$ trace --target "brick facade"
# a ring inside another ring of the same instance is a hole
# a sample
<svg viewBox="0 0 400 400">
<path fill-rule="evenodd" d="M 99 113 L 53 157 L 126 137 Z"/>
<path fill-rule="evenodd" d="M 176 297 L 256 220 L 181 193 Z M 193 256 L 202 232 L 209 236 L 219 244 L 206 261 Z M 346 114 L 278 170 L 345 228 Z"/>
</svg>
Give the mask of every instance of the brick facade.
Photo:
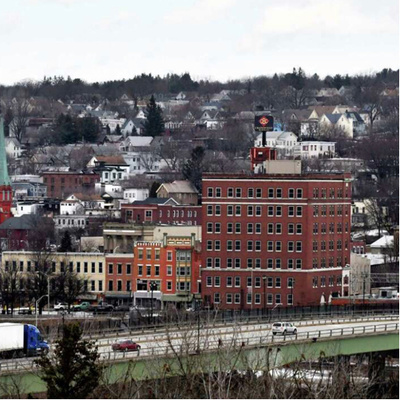
<svg viewBox="0 0 400 400">
<path fill-rule="evenodd" d="M 71 172 L 42 172 L 43 183 L 47 186 L 47 197 L 53 198 L 64 199 L 73 193 L 81 193 L 87 191 L 93 192 L 95 188 L 95 183 L 100 181 L 99 175 L 93 173 Z"/>
<path fill-rule="evenodd" d="M 202 293 L 204 304 L 220 308 L 246 309 L 296 305 L 316 305 L 341 292 L 342 267 L 350 262 L 350 224 L 351 186 L 349 174 L 309 175 L 207 175 L 203 176 L 203 209 L 202 240 L 203 249 L 202 266 Z"/>
</svg>

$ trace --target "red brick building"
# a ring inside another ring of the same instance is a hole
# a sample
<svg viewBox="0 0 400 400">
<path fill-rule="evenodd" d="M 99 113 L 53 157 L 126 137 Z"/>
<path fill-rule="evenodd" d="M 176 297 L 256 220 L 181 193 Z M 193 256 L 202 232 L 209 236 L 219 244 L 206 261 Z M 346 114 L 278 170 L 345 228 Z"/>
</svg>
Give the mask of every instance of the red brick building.
<svg viewBox="0 0 400 400">
<path fill-rule="evenodd" d="M 142 201 L 137 201 L 131 204 L 122 204 L 121 209 L 121 213 L 122 221 L 126 223 L 132 222 L 137 223 L 170 224 L 201 225 L 202 210 L 202 206 L 186 205 L 179 205 L 174 199 L 156 198 L 149 198 Z"/>
<path fill-rule="evenodd" d="M 134 271 L 135 275 L 134 298 L 135 304 L 141 306 L 148 306 L 151 294 L 150 291 L 150 282 L 155 282 L 158 288 L 153 293 L 153 297 L 162 308 L 166 305 L 172 303 L 178 306 L 191 303 L 195 295 L 200 293 L 200 264 L 201 260 L 199 248 L 199 244 L 195 242 L 194 236 L 190 237 L 170 237 L 165 235 L 163 242 L 136 242 L 134 248 Z"/>
<path fill-rule="evenodd" d="M 203 176 L 202 271 L 202 293 L 204 304 L 226 309 L 243 309 L 272 308 L 279 304 L 283 306 L 300 305 L 318 305 L 341 293 L 342 269 L 350 260 L 350 234 L 351 174 L 307 175 L 298 174 L 240 175 L 217 175 L 207 174 Z"/>
<path fill-rule="evenodd" d="M 95 183 L 100 181 L 99 175 L 91 172 L 86 173 L 82 172 L 52 172 L 51 171 L 42 173 L 43 182 L 47 187 L 47 196 L 51 198 L 65 199 L 69 195 L 73 193 L 82 193 L 88 191 L 94 191 Z"/>
<path fill-rule="evenodd" d="M 0 121 L 0 224 L 12 216 L 11 210 L 12 202 L 12 190 L 10 180 L 8 174 L 7 162 L 6 155 L 4 135 L 4 130 L 3 119 L 1 116 Z"/>
</svg>

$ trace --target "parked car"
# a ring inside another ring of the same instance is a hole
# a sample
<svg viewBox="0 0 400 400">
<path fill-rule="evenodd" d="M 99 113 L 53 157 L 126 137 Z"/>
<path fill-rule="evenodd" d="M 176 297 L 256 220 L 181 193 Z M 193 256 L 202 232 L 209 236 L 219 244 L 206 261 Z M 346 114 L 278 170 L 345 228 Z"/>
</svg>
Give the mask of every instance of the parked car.
<svg viewBox="0 0 400 400">
<path fill-rule="evenodd" d="M 54 306 L 54 310 L 56 311 L 60 311 L 67 310 L 68 308 L 68 304 L 66 303 L 60 302 L 62 303 L 55 304 Z"/>
<path fill-rule="evenodd" d="M 93 311 L 95 313 L 93 314 L 104 312 L 110 312 L 114 311 L 114 306 L 110 304 L 106 303 L 102 303 L 97 306 L 93 306 L 89 308 L 89 311 Z"/>
<path fill-rule="evenodd" d="M 32 309 L 29 307 L 21 307 L 20 309 L 19 307 L 18 314 L 23 315 L 31 315 L 32 313 Z"/>
<path fill-rule="evenodd" d="M 89 302 L 82 302 L 82 303 L 75 305 L 72 308 L 73 311 L 85 311 L 89 310 L 90 306 L 91 306 Z"/>
<path fill-rule="evenodd" d="M 272 326 L 272 331 L 273 335 L 282 334 L 280 335 L 293 334 L 297 334 L 297 329 L 292 323 L 288 322 L 275 322 Z"/>
<path fill-rule="evenodd" d="M 131 340 L 120 340 L 118 341 L 112 345 L 112 350 L 115 351 L 139 351 L 141 347 L 140 345 L 136 343 Z"/>
</svg>

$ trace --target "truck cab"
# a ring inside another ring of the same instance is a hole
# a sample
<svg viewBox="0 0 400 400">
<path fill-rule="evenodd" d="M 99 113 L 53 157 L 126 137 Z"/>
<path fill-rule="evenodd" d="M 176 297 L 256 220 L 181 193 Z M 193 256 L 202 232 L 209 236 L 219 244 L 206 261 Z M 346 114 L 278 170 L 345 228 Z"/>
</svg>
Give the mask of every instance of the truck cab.
<svg viewBox="0 0 400 400">
<path fill-rule="evenodd" d="M 47 353 L 49 350 L 49 346 L 47 342 L 42 339 L 39 329 L 35 326 L 27 324 L 24 327 L 24 344 L 25 352 L 27 356 L 33 356 L 39 353 Z"/>
</svg>

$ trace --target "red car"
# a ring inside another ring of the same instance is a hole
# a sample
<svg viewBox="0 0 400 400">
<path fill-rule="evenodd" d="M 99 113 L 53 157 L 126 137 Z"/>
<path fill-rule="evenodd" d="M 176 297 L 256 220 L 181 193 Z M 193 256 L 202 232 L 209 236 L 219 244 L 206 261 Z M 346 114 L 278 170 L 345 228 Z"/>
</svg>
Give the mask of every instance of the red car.
<svg viewBox="0 0 400 400">
<path fill-rule="evenodd" d="M 136 343 L 131 340 L 120 340 L 112 345 L 112 350 L 115 351 L 139 351 L 141 347 L 140 345 Z"/>
</svg>

